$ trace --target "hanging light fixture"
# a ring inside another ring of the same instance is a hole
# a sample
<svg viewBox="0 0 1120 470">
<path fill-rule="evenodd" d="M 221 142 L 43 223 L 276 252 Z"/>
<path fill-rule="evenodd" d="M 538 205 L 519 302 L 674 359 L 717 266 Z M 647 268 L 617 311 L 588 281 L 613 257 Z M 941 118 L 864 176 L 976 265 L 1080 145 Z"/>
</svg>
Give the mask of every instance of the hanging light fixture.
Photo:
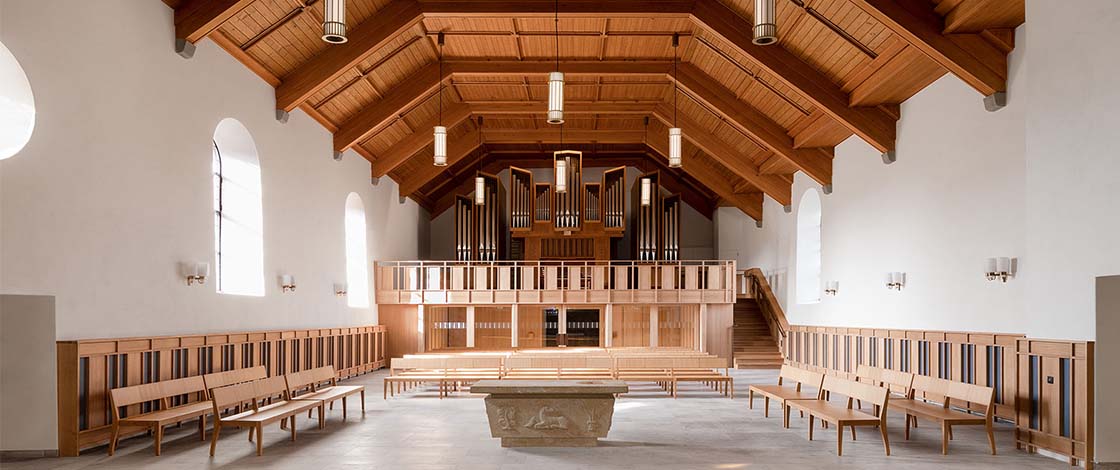
<svg viewBox="0 0 1120 470">
<path fill-rule="evenodd" d="M 437 42 L 439 46 L 439 76 L 437 77 L 438 83 L 439 119 L 439 125 L 434 127 L 433 142 L 434 151 L 433 158 L 433 162 L 434 166 L 447 166 L 447 129 L 443 126 L 442 115 L 442 96 L 443 84 L 442 80 L 443 76 L 442 72 L 443 56 L 442 52 L 444 43 L 444 33 L 440 32 L 437 37 Z"/>
<path fill-rule="evenodd" d="M 650 206 L 652 198 L 652 182 L 650 178 L 642 178 L 640 182 L 640 202 L 641 206 L 646 207 Z"/>
<path fill-rule="evenodd" d="M 569 157 L 562 155 L 566 152 L 562 150 L 554 152 L 554 192 L 558 194 L 566 193 L 567 188 L 567 181 Z M 563 126 L 561 123 L 560 130 L 560 148 L 563 149 Z"/>
<path fill-rule="evenodd" d="M 555 28 L 556 70 L 550 73 L 549 78 L 549 91 L 547 121 L 550 124 L 563 124 L 564 78 L 563 73 L 559 71 L 559 45 L 558 20 L 559 0 L 556 0 L 556 6 L 554 22 Z"/>
<path fill-rule="evenodd" d="M 347 42 L 345 18 L 345 0 L 324 0 L 324 19 L 322 24 L 323 28 L 322 40 L 330 44 L 342 44 Z"/>
<path fill-rule="evenodd" d="M 668 166 L 671 168 L 680 168 L 682 163 L 681 152 L 681 141 L 682 135 L 681 130 L 677 125 L 677 115 L 678 111 L 677 100 L 678 91 L 677 78 L 677 65 L 678 59 L 677 50 L 679 46 L 679 34 L 674 33 L 672 45 L 674 49 L 673 76 L 673 98 L 674 104 L 673 127 L 669 129 L 669 162 Z"/>
<path fill-rule="evenodd" d="M 485 205 L 485 180 L 482 174 L 482 148 L 481 150 L 482 136 L 481 134 L 483 122 L 483 117 L 479 115 L 478 120 L 479 133 L 478 141 L 479 145 L 478 150 L 478 168 L 475 179 L 475 192 L 474 201 L 475 205 Z"/>
<path fill-rule="evenodd" d="M 776 11 L 775 0 L 755 0 L 755 8 L 753 34 L 753 43 L 760 46 L 769 45 L 776 43 L 778 39 L 775 18 Z"/>
</svg>

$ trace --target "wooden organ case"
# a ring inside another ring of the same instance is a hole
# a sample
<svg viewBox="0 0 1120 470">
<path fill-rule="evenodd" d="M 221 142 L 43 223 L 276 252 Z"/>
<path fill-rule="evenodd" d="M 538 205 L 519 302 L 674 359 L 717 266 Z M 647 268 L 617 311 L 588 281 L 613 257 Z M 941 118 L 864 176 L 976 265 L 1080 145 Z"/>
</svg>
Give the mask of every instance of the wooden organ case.
<svg viewBox="0 0 1120 470">
<path fill-rule="evenodd" d="M 485 199 L 483 205 L 476 204 L 474 196 L 457 196 L 455 204 L 455 245 L 456 259 L 460 261 L 497 261 L 505 257 L 504 246 L 507 223 L 505 209 L 505 192 L 497 176 L 483 173 Z"/>
</svg>

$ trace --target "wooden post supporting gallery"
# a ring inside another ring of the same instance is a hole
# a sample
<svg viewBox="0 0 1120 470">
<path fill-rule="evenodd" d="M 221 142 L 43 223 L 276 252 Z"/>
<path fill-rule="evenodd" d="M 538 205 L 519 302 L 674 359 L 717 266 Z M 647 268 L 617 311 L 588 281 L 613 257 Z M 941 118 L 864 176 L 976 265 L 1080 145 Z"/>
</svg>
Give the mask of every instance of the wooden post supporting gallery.
<svg viewBox="0 0 1120 470">
<path fill-rule="evenodd" d="M 567 343 L 567 310 L 566 306 L 560 306 L 558 312 L 557 341 L 559 346 L 566 347 Z"/>
<path fill-rule="evenodd" d="M 466 306 L 466 348 L 474 348 L 476 343 L 475 340 L 476 336 L 475 321 L 475 306 Z"/>
<path fill-rule="evenodd" d="M 604 308 L 604 312 L 603 331 L 605 332 L 603 335 L 604 339 L 603 344 L 606 347 L 613 347 L 613 308 L 611 304 L 606 304 Z"/>
<path fill-rule="evenodd" d="M 511 348 L 518 348 L 518 343 L 519 329 L 518 304 L 512 304 L 511 309 L 510 336 Z"/>
<path fill-rule="evenodd" d="M 659 313 L 659 308 L 655 305 L 649 306 L 649 347 L 653 348 L 658 347 Z"/>
<path fill-rule="evenodd" d="M 698 340 L 699 350 L 702 352 L 707 352 L 707 345 L 706 341 L 707 333 L 708 305 L 703 303 L 699 305 L 698 334 Z"/>
</svg>

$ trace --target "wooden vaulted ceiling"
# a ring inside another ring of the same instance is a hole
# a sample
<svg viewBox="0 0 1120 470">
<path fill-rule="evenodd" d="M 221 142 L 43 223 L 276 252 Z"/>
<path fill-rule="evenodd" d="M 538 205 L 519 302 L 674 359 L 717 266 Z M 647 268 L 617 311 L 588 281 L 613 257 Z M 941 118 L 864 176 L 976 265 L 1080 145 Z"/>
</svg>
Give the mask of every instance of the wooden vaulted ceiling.
<svg viewBox="0 0 1120 470">
<path fill-rule="evenodd" d="M 823 185 L 831 184 L 833 147 L 855 134 L 883 153 L 893 152 L 900 103 L 949 71 L 986 97 L 1006 91 L 1007 55 L 1013 47 L 1013 29 L 1024 21 L 1024 0 L 777 0 L 778 45 L 761 47 L 751 44 L 752 0 L 560 0 L 559 39 L 560 70 L 566 72 L 564 146 L 581 146 L 593 156 L 586 166 L 620 164 L 661 171 L 690 204 L 708 214 L 715 205 L 730 205 L 761 221 L 763 193 L 783 205 L 790 205 L 793 174 L 799 170 Z M 389 176 L 399 183 L 401 195 L 412 198 L 434 213 L 444 209 L 455 192 L 468 192 L 467 177 L 479 163 L 492 171 L 508 165 L 541 166 L 558 146 L 559 128 L 546 123 L 547 73 L 555 69 L 554 0 L 347 0 L 349 43 L 331 46 L 321 41 L 322 4 L 315 0 L 165 0 L 175 11 L 176 36 L 191 43 L 210 38 L 276 88 L 277 110 L 302 110 L 334 133 L 334 151 L 352 149 L 371 161 L 373 177 Z M 442 118 L 449 131 L 449 167 L 431 165 L 431 128 L 439 122 L 438 89 L 444 83 Z M 685 136 L 683 169 L 667 169 L 667 129 L 675 120 Z M 680 35 L 679 67 L 674 77 L 672 35 Z M 445 35 L 443 75 L 438 64 L 440 31 Z"/>
</svg>

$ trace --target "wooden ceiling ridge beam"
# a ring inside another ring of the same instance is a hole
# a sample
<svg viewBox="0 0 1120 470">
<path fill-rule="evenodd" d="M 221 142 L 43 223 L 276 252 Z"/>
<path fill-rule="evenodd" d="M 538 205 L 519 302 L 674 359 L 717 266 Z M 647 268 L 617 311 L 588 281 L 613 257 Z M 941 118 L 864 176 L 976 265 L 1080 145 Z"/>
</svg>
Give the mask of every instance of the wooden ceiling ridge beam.
<svg viewBox="0 0 1120 470">
<path fill-rule="evenodd" d="M 961 34 L 943 34 L 946 22 L 934 11 L 929 1 L 905 0 L 852 0 L 856 5 L 911 45 L 952 73 L 986 97 L 1006 91 L 1007 71 L 1006 53 L 992 44 L 979 33 Z"/>
<path fill-rule="evenodd" d="M 175 38 L 194 44 L 203 39 L 243 9 L 253 3 L 256 0 L 188 0 L 181 3 L 175 9 L 174 14 Z"/>
<path fill-rule="evenodd" d="M 686 129 L 682 133 L 684 138 L 734 173 L 758 188 L 783 205 L 791 205 L 792 195 L 792 189 L 789 183 L 776 175 L 763 175 L 757 166 L 744 155 L 726 142 L 687 116 L 678 116 L 677 122 L 680 128 Z M 672 110 L 666 105 L 662 105 L 655 110 L 653 114 L 667 126 L 673 127 Z M 686 171 L 690 171 L 690 162 L 686 161 L 683 166 Z M 650 139 L 658 141 L 662 139 Z"/>
<path fill-rule="evenodd" d="M 483 131 L 484 141 L 488 143 L 535 143 L 556 144 L 560 143 L 560 126 L 550 126 L 550 128 L 542 129 L 502 128 L 488 128 Z M 571 143 L 615 143 L 624 144 L 641 142 L 645 132 L 640 129 L 563 129 L 563 141 Z"/>
<path fill-rule="evenodd" d="M 849 95 L 825 75 L 780 46 L 757 46 L 752 43 L 752 23 L 718 0 L 697 0 L 691 17 L 697 25 L 708 30 L 749 58 L 764 70 L 778 79 L 881 152 L 886 153 L 895 151 L 896 119 L 884 110 L 870 107 L 851 107 Z"/>
<path fill-rule="evenodd" d="M 719 169 L 713 168 L 706 163 L 693 160 L 688 165 L 687 172 L 698 181 L 720 197 L 738 208 L 745 214 L 757 221 L 761 221 L 763 214 L 763 198 L 761 193 L 737 193 L 728 179 L 722 175 Z M 667 159 L 668 153 L 668 143 L 658 140 L 654 142 L 646 142 L 651 154 L 658 155 L 663 159 Z"/>
<path fill-rule="evenodd" d="M 787 133 L 785 129 L 752 106 L 742 101 L 732 92 L 694 65 L 686 63 L 680 65 L 677 80 L 678 85 L 708 107 L 720 113 L 726 119 L 747 134 L 754 140 L 789 162 L 822 185 L 829 185 L 832 181 L 832 157 L 828 150 L 819 148 L 801 149 L 795 148 L 794 141 Z"/>
<path fill-rule="evenodd" d="M 419 23 L 423 17 L 419 3 L 415 0 L 392 0 L 369 19 L 356 26 L 349 31 L 347 44 L 331 45 L 282 78 L 282 82 L 276 90 L 276 108 L 285 112 L 290 112 L 328 84 L 384 46 L 390 41 L 409 28 Z"/>
</svg>

